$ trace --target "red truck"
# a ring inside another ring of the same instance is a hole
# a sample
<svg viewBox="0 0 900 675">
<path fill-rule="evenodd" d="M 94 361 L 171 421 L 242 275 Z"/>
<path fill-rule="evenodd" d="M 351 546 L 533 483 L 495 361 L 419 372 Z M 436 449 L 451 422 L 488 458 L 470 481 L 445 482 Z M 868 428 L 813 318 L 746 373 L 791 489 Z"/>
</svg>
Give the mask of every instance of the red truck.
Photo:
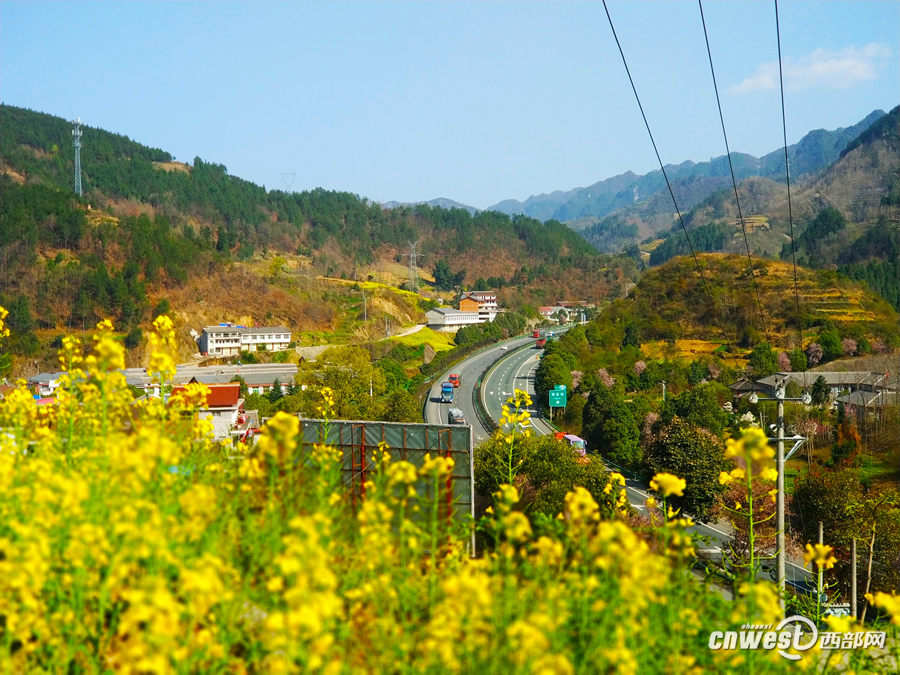
<svg viewBox="0 0 900 675">
<path fill-rule="evenodd" d="M 545 339 L 547 338 L 539 338 L 535 343 L 535 348 L 539 349 L 543 349 L 546 345 L 547 340 Z"/>
<path fill-rule="evenodd" d="M 454 388 L 458 388 L 460 385 L 460 376 L 457 374 L 452 374 L 448 376 L 448 381 L 452 384 Z"/>
<path fill-rule="evenodd" d="M 533 332 L 533 338 L 539 338 L 541 337 L 540 330 L 538 329 L 534 329 Z"/>
</svg>

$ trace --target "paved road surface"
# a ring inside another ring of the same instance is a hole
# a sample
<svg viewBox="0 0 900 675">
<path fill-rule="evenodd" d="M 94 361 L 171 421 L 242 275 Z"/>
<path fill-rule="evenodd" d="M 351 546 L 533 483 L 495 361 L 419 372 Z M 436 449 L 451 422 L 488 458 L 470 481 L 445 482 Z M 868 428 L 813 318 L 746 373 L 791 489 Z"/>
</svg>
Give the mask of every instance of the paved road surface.
<svg viewBox="0 0 900 675">
<path fill-rule="evenodd" d="M 449 407 L 458 407 L 463 411 L 467 423 L 473 427 L 475 442 L 477 444 L 488 438 L 491 432 L 480 423 L 475 411 L 474 398 L 474 386 L 478 378 L 499 357 L 526 344 L 533 343 L 533 338 L 524 337 L 512 339 L 479 352 L 465 359 L 435 381 L 429 393 L 429 397 L 425 407 L 425 422 L 446 424 Z M 460 385 L 455 391 L 453 404 L 440 404 L 440 386 L 451 373 L 460 374 Z"/>
</svg>

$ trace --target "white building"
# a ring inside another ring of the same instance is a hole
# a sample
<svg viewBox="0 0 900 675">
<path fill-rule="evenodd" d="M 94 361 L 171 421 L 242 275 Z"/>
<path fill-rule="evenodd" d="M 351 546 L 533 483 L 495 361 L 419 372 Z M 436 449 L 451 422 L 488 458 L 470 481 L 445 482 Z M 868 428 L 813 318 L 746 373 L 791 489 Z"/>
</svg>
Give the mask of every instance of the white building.
<svg viewBox="0 0 900 675">
<path fill-rule="evenodd" d="M 67 374 L 63 371 L 59 371 L 50 373 L 43 372 L 28 379 L 28 386 L 33 392 L 41 397 L 54 397 L 60 385 L 59 379 L 62 375 Z"/>
<path fill-rule="evenodd" d="M 426 311 L 427 324 L 432 330 L 450 332 L 456 331 L 459 327 L 482 323 L 484 320 L 477 310 L 473 311 L 464 311 L 442 307 Z"/>
<path fill-rule="evenodd" d="M 236 355 L 243 351 L 281 351 L 286 349 L 292 340 L 290 329 L 282 326 L 251 328 L 230 324 L 221 324 L 217 326 L 208 326 L 204 328 L 198 341 L 200 352 L 212 356 L 227 356 Z"/>
</svg>

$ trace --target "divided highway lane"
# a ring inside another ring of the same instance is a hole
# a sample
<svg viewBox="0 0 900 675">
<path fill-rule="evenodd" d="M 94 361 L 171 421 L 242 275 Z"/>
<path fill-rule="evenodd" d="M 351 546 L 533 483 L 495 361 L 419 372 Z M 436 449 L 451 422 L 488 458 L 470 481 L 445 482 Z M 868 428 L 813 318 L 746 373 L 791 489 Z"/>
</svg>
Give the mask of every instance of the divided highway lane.
<svg viewBox="0 0 900 675">
<path fill-rule="evenodd" d="M 517 389 L 526 391 L 533 399 L 533 405 L 527 409 L 532 413 L 532 424 L 537 432 L 543 434 L 553 433 L 551 429 L 540 419 L 535 398 L 534 375 L 540 362 L 539 357 L 544 350 L 529 348 L 512 353 L 497 364 L 484 378 L 481 389 L 482 402 L 490 417 L 496 421 L 502 414 L 502 408 Z"/>
<path fill-rule="evenodd" d="M 463 411 L 467 423 L 473 427 L 476 445 L 490 436 L 491 430 L 483 427 L 476 414 L 474 402 L 474 386 L 477 380 L 501 355 L 506 354 L 526 344 L 533 343 L 533 338 L 521 336 L 479 352 L 465 359 L 435 380 L 428 396 L 428 400 L 425 406 L 425 422 L 437 424 L 447 424 L 448 408 L 457 407 Z M 440 387 L 450 373 L 460 374 L 460 386 L 454 390 L 454 404 L 440 404 Z"/>
</svg>

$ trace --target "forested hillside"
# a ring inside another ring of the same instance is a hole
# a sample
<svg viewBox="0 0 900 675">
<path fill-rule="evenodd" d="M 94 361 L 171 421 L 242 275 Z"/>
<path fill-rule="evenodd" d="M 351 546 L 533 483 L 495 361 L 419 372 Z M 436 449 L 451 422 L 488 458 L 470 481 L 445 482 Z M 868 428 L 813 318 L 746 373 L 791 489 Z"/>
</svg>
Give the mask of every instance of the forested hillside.
<svg viewBox="0 0 900 675">
<path fill-rule="evenodd" d="M 249 315 L 306 330 L 334 329 L 341 307 L 307 283 L 287 284 L 286 271 L 306 280 L 318 276 L 364 279 L 375 274 L 390 281 L 387 268 L 404 262 L 409 243 L 418 240 L 424 274 L 442 261 L 463 286 L 488 279 L 501 288 L 501 300 L 518 306 L 574 298 L 601 299 L 637 278 L 633 259 L 600 255 L 582 237 L 557 221 L 543 222 L 527 217 L 424 205 L 386 209 L 354 194 L 320 189 L 290 193 L 266 189 L 229 174 L 225 166 L 196 158 L 190 165 L 172 161 L 169 154 L 106 131 L 84 127 L 82 156 L 84 199 L 72 193 L 74 157 L 70 124 L 61 118 L 4 105 L 0 110 L 0 303 L 17 308 L 11 322 L 22 337 L 13 350 L 29 355 L 38 347 L 31 331 L 90 326 L 97 317 L 112 316 L 121 331 L 132 331 L 150 318 L 157 303 L 171 297 L 176 311 L 218 319 Z M 243 300 L 233 289 L 249 289 Z"/>
<path fill-rule="evenodd" d="M 843 337 L 872 341 L 879 340 L 890 346 L 898 346 L 897 313 L 883 299 L 860 284 L 832 271 L 798 268 L 800 317 L 797 316 L 792 266 L 787 262 L 762 259 L 754 261 L 760 297 L 761 315 L 745 256 L 701 253 L 698 257 L 705 279 L 705 288 L 691 256 L 677 258 L 646 272 L 629 298 L 615 301 L 598 320 L 601 326 L 617 327 L 624 339 L 626 327 L 643 342 L 658 340 L 671 341 L 686 339 L 714 341 L 749 348 L 762 341 L 784 349 L 796 347 L 800 322 L 806 340 L 824 330 L 836 330 Z"/>
</svg>

